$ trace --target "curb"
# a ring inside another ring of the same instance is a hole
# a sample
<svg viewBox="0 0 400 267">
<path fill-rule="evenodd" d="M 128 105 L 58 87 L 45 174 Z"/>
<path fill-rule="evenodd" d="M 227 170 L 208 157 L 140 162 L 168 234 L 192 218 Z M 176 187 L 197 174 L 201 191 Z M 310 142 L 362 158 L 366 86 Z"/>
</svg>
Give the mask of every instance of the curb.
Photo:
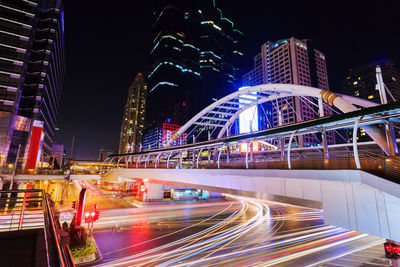
<svg viewBox="0 0 400 267">
<path fill-rule="evenodd" d="M 96 242 L 94 237 L 92 236 L 93 241 L 96 248 L 96 259 L 92 261 L 88 262 L 80 263 L 81 264 L 76 264 L 76 266 L 83 266 L 95 264 L 99 262 L 103 259 L 101 252 Z"/>
</svg>

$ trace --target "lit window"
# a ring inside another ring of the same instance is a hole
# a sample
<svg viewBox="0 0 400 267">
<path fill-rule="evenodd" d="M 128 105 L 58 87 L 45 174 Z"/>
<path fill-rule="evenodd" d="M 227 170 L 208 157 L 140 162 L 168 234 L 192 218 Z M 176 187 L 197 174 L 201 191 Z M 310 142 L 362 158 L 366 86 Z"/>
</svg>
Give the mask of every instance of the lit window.
<svg viewBox="0 0 400 267">
<path fill-rule="evenodd" d="M 375 97 L 373 95 L 369 95 L 368 98 L 369 99 L 373 99 Z"/>
</svg>

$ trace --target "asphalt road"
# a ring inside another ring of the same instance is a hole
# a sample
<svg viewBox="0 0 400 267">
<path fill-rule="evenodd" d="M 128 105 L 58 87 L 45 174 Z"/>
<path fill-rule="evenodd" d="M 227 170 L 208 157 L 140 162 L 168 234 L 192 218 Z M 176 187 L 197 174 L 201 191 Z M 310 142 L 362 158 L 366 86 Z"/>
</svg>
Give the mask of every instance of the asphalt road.
<svg viewBox="0 0 400 267">
<path fill-rule="evenodd" d="M 326 264 L 355 251 L 380 245 L 384 240 L 379 238 L 323 224 L 321 211 L 248 198 L 230 196 L 230 202 L 205 203 L 189 205 L 173 205 L 134 209 L 116 209 L 103 212 L 101 218 L 95 225 L 94 236 L 104 258 L 96 266 L 265 266 L 269 265 L 288 266 L 308 266 Z M 381 266 L 385 266 L 388 261 L 383 261 Z"/>
</svg>

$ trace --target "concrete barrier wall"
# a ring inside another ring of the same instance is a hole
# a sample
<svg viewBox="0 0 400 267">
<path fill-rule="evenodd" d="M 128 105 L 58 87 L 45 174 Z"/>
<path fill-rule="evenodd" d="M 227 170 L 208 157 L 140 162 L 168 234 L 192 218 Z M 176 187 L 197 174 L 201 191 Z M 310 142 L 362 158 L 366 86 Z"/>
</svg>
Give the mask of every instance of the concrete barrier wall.
<svg viewBox="0 0 400 267">
<path fill-rule="evenodd" d="M 114 169 L 104 178 L 109 179 L 126 178 L 130 179 L 139 178 L 149 178 L 150 182 L 183 184 L 190 185 L 194 187 L 199 186 L 212 191 L 216 188 L 221 188 L 258 193 L 263 193 L 273 196 L 279 196 L 320 202 L 324 211 L 325 223 L 390 239 L 400 241 L 400 229 L 399 225 L 400 219 L 400 185 L 359 170 L 248 170 L 226 169 L 217 170 L 213 169 Z M 284 201 L 284 197 L 280 201 Z"/>
</svg>

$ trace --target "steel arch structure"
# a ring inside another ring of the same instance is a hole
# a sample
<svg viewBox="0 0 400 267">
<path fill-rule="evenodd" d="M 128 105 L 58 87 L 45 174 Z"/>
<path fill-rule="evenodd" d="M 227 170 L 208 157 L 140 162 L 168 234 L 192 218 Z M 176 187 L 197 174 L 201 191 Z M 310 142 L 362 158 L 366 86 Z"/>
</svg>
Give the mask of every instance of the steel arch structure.
<svg viewBox="0 0 400 267">
<path fill-rule="evenodd" d="M 166 144 L 165 147 L 169 147 L 177 138 L 190 128 L 197 125 L 204 126 L 209 126 L 219 128 L 218 137 L 216 138 L 221 138 L 228 133 L 233 124 L 242 112 L 250 108 L 268 102 L 287 97 L 310 97 L 318 99 L 318 103 L 320 114 L 323 114 L 323 104 L 335 107 L 342 112 L 346 113 L 358 110 L 358 107 L 371 107 L 379 105 L 373 102 L 348 95 L 338 94 L 325 90 L 308 86 L 285 84 L 263 84 L 251 87 L 247 87 L 226 96 L 218 100 L 205 108 L 190 120 L 177 131 Z M 382 149 L 386 154 L 390 155 L 390 149 L 387 142 L 385 131 L 376 125 L 367 125 L 362 127 L 366 132 Z"/>
</svg>

